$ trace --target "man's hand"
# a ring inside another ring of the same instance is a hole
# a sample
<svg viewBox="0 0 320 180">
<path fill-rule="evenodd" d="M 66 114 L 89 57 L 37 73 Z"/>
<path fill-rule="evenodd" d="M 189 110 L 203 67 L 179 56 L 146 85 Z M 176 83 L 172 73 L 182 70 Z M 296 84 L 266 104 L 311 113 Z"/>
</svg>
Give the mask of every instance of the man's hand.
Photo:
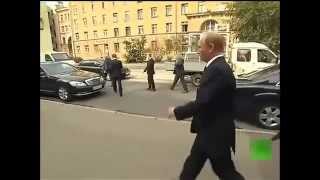
<svg viewBox="0 0 320 180">
<path fill-rule="evenodd" d="M 169 107 L 168 112 L 169 116 L 168 117 L 170 120 L 171 118 L 176 119 L 174 112 L 175 107 Z"/>
</svg>

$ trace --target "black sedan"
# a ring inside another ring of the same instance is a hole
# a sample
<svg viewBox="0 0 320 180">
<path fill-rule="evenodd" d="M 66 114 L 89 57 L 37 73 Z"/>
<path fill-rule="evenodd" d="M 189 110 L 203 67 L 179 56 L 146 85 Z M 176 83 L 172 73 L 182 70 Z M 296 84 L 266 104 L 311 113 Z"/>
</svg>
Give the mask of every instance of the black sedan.
<svg viewBox="0 0 320 180">
<path fill-rule="evenodd" d="M 237 88 L 235 104 L 237 114 L 240 119 L 251 119 L 260 126 L 267 129 L 280 129 L 280 64 L 278 64 L 267 68 L 247 75 L 243 75 L 239 77 L 241 79 L 237 79 Z"/>
<path fill-rule="evenodd" d="M 98 74 L 90 72 L 80 70 L 73 66 L 66 63 L 56 62 L 51 62 L 49 63 L 40 63 L 40 93 L 52 93 L 58 95 L 59 98 L 64 101 L 68 101 L 72 99 L 73 96 L 82 96 L 92 94 L 98 92 L 105 87 L 105 81 L 103 77 Z"/>
<path fill-rule="evenodd" d="M 104 66 L 103 68 L 104 62 L 104 60 L 96 59 L 92 60 L 84 60 L 80 62 L 77 66 L 79 69 L 83 70 L 97 73 L 104 77 L 106 79 L 104 72 Z M 130 75 L 130 71 L 127 67 L 123 67 L 122 78 L 125 79 L 129 77 Z"/>
</svg>

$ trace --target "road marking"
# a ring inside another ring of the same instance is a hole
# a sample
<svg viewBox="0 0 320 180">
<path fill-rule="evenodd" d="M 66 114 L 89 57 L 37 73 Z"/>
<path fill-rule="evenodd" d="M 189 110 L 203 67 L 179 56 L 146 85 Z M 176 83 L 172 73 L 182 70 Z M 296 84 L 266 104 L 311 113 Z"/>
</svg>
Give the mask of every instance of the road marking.
<svg viewBox="0 0 320 180">
<path fill-rule="evenodd" d="M 111 110 L 98 108 L 94 107 L 84 106 L 72 104 L 68 104 L 60 102 L 47 100 L 45 99 L 41 99 L 41 101 L 46 101 L 46 102 L 59 104 L 65 106 L 78 106 L 76 107 L 87 109 L 100 111 L 115 114 L 124 115 L 132 117 L 138 117 L 150 119 L 166 121 L 173 122 L 177 122 L 177 120 L 173 119 L 164 118 L 160 118 L 153 116 L 142 115 L 130 113 L 124 112 L 115 111 Z M 237 129 L 235 130 L 239 132 L 252 133 L 258 133 L 263 134 L 276 135 L 277 133 L 278 132 L 261 131 L 257 130 L 241 129 Z M 178 121 L 181 123 L 189 124 L 192 122 L 188 121 Z"/>
</svg>

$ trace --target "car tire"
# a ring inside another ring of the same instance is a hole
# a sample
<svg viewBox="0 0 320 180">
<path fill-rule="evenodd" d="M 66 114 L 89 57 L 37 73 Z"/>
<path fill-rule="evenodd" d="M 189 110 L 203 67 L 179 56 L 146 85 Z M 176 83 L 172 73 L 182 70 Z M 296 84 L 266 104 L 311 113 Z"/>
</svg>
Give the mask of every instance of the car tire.
<svg viewBox="0 0 320 180">
<path fill-rule="evenodd" d="M 200 85 L 201 76 L 203 76 L 199 73 L 195 73 L 197 74 L 193 74 L 191 78 L 192 78 L 192 83 L 195 87 L 199 87 Z"/>
<path fill-rule="evenodd" d="M 59 99 L 65 102 L 67 102 L 71 101 L 71 95 L 68 90 L 67 88 L 62 86 L 63 87 L 59 87 L 58 91 L 58 95 Z"/>
<path fill-rule="evenodd" d="M 261 127 L 265 129 L 276 130 L 278 130 L 280 127 L 280 107 L 279 103 L 273 102 L 265 102 L 263 103 L 259 103 L 255 111 L 254 118 L 256 123 Z"/>
</svg>

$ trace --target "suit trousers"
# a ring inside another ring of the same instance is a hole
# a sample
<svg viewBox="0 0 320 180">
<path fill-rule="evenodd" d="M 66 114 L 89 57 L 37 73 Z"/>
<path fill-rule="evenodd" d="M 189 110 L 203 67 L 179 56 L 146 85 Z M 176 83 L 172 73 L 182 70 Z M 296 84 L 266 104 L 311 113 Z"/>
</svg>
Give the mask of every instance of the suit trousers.
<svg viewBox="0 0 320 180">
<path fill-rule="evenodd" d="M 207 159 L 209 159 L 213 170 L 219 178 L 221 180 L 244 180 L 244 178 L 240 173 L 236 171 L 234 164 L 231 158 L 231 152 L 230 150 L 219 154 L 219 155 L 209 152 L 208 148 L 204 147 L 205 145 L 200 144 L 200 140 L 198 134 L 195 139 L 195 141 L 192 147 L 190 155 L 187 158 L 184 164 L 183 169 L 180 175 L 180 180 L 195 180 L 196 178 L 199 174 Z M 211 142 L 206 142 L 209 143 Z"/>
<path fill-rule="evenodd" d="M 117 83 L 118 85 L 119 91 L 119 95 L 122 96 L 122 87 L 121 78 L 113 78 L 112 80 L 112 84 L 114 92 L 117 93 Z"/>
<path fill-rule="evenodd" d="M 153 74 L 148 74 L 148 88 L 154 90 L 155 90 L 155 85 L 154 81 Z"/>
<path fill-rule="evenodd" d="M 180 78 L 180 81 L 183 86 L 184 91 L 188 91 L 188 89 L 184 79 L 184 75 L 182 74 L 180 75 L 176 74 L 172 85 L 171 87 L 172 91 Z"/>
</svg>

